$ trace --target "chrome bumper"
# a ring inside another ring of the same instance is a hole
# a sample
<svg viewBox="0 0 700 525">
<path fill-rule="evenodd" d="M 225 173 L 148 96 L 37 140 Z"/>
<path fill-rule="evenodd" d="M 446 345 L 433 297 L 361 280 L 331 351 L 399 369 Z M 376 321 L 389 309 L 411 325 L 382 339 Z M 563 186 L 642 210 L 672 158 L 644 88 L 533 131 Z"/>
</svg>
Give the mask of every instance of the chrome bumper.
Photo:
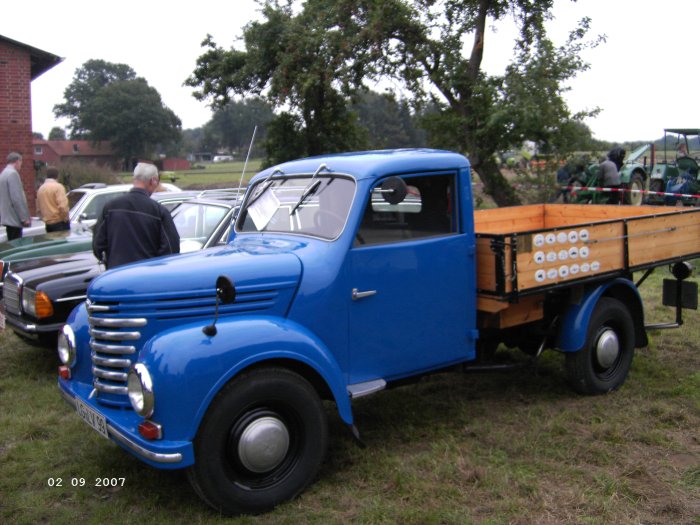
<svg viewBox="0 0 700 525">
<path fill-rule="evenodd" d="M 149 460 L 160 463 L 177 463 L 182 461 L 182 454 L 178 453 L 166 454 L 153 452 L 146 449 L 131 440 L 109 423 L 107 423 L 107 429 L 110 437 L 132 451 L 132 452 Z M 65 401 L 76 411 L 76 399 L 63 389 L 59 387 L 61 393 Z"/>
</svg>

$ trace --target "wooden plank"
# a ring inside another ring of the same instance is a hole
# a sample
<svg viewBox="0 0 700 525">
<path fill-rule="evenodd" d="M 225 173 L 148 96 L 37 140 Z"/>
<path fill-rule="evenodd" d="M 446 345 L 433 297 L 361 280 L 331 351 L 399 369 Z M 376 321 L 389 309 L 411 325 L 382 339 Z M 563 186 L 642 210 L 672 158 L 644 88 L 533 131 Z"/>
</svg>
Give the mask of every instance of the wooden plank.
<svg viewBox="0 0 700 525">
<path fill-rule="evenodd" d="M 499 208 L 488 210 L 479 210 L 474 213 L 475 227 L 475 232 L 480 233 L 505 234 L 522 231 L 526 231 L 544 228 L 543 219 L 543 211 L 544 205 L 530 205 L 528 206 L 520 206 Z"/>
<path fill-rule="evenodd" d="M 584 228 L 573 228 L 556 232 L 553 243 L 551 235 L 545 235 L 546 241 L 543 245 L 533 241 L 533 251 L 518 253 L 517 259 L 518 281 L 518 289 L 522 291 L 532 288 L 563 283 L 624 268 L 624 231 L 622 221 L 591 226 Z"/>
<path fill-rule="evenodd" d="M 540 320 L 544 317 L 544 299 L 543 295 L 539 294 L 521 298 L 518 302 L 512 303 L 479 297 L 477 300 L 477 309 L 488 314 L 481 318 L 480 328 L 497 328 L 501 329 L 519 325 Z"/>
<path fill-rule="evenodd" d="M 700 216 L 696 214 L 679 214 L 632 221 L 628 222 L 629 244 L 629 260 L 630 266 L 639 266 L 663 260 L 681 257 L 689 254 L 700 253 Z"/>
</svg>

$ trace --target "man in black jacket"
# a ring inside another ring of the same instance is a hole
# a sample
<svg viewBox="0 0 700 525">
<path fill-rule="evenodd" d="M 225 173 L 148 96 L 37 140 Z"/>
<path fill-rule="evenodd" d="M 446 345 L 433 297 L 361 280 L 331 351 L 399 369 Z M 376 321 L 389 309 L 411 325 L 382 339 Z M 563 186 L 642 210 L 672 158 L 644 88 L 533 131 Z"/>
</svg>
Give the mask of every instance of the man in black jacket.
<svg viewBox="0 0 700 525">
<path fill-rule="evenodd" d="M 168 210 L 150 197 L 159 184 L 159 177 L 157 169 L 153 164 L 138 163 L 133 174 L 133 188 L 126 194 L 116 198 L 106 204 L 96 224 L 93 239 L 93 254 L 110 269 L 132 262 L 158 256 L 179 253 L 179 235 Z"/>
</svg>

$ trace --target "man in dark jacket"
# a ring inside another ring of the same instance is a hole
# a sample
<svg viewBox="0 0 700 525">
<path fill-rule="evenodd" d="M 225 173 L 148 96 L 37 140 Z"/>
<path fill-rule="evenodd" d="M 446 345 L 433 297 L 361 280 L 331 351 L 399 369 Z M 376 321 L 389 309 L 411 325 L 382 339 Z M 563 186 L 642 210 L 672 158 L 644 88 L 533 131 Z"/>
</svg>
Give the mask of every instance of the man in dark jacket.
<svg viewBox="0 0 700 525">
<path fill-rule="evenodd" d="M 96 224 L 93 239 L 93 253 L 110 269 L 132 262 L 158 256 L 179 253 L 179 235 L 168 210 L 150 197 L 159 184 L 158 169 L 152 164 L 138 163 L 133 173 L 133 188 L 126 194 L 116 198 L 106 204 Z"/>
</svg>

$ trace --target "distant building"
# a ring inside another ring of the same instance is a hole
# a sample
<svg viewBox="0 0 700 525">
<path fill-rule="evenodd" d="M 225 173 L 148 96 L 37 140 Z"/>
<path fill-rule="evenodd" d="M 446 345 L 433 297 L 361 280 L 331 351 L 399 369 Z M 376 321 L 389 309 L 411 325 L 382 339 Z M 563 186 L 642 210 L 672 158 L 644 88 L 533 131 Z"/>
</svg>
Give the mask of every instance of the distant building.
<svg viewBox="0 0 700 525">
<path fill-rule="evenodd" d="M 49 141 L 40 139 L 33 139 L 33 151 L 35 160 L 47 164 L 52 165 L 61 162 L 78 161 L 84 163 L 95 164 L 102 167 L 107 167 L 116 170 L 122 170 L 122 163 L 121 159 L 114 155 L 109 141 L 94 143 L 90 141 L 82 140 L 53 140 Z"/>
<path fill-rule="evenodd" d="M 8 153 L 15 151 L 23 155 L 23 165 L 20 173 L 30 210 L 35 210 L 35 182 L 36 174 L 32 143 L 31 82 L 42 74 L 62 61 L 61 57 L 16 41 L 0 35 L 0 165 L 4 168 Z"/>
<path fill-rule="evenodd" d="M 155 162 L 156 165 L 160 171 L 185 171 L 191 169 L 191 163 L 187 159 L 183 158 L 164 158 Z"/>
</svg>

